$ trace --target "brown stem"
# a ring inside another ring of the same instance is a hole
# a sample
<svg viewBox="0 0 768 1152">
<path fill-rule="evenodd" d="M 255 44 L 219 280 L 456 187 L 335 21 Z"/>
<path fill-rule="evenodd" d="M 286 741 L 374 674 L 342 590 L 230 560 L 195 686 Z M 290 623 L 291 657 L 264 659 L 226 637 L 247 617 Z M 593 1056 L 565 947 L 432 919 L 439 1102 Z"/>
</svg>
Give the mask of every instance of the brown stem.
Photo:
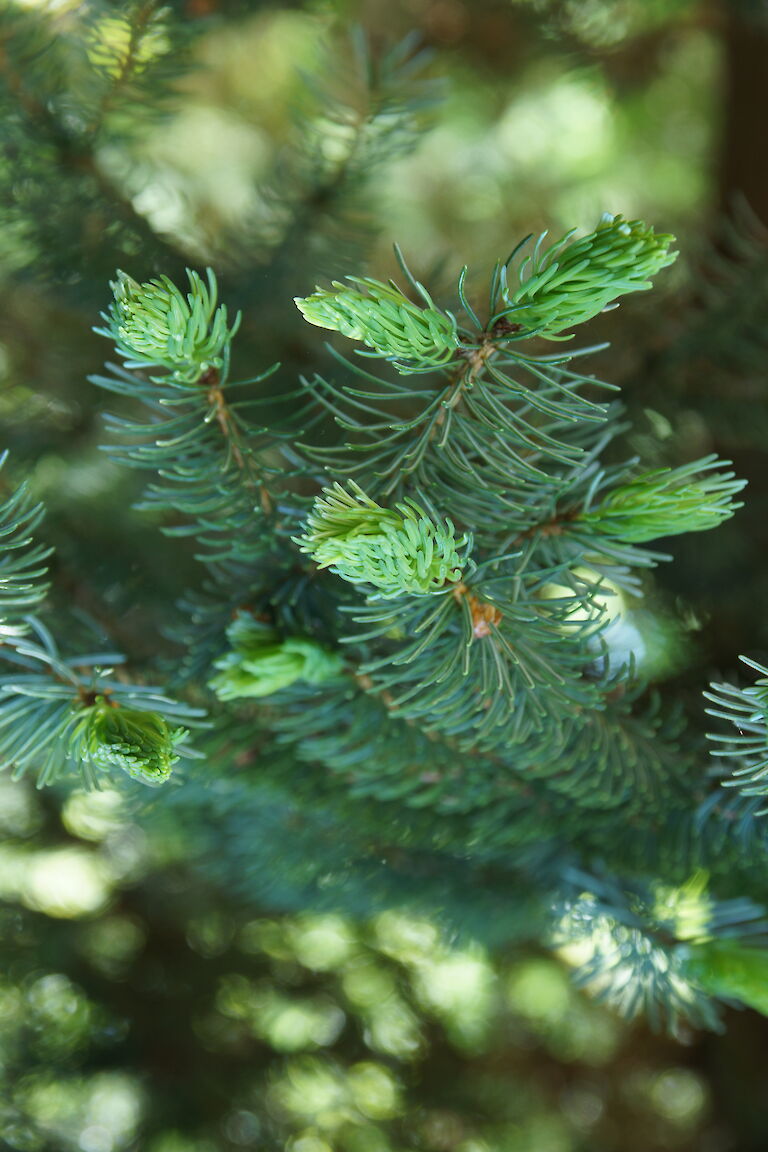
<svg viewBox="0 0 768 1152">
<path fill-rule="evenodd" d="M 208 402 L 214 410 L 217 423 L 229 447 L 232 457 L 243 478 L 244 486 L 255 489 L 258 493 L 260 505 L 266 516 L 270 515 L 273 509 L 273 503 L 271 495 L 255 473 L 249 459 L 249 453 L 241 445 L 241 434 L 228 406 L 222 389 L 218 370 L 210 367 L 197 382 L 202 386 L 207 387 Z"/>
<path fill-rule="evenodd" d="M 452 594 L 457 603 L 460 603 L 462 598 L 466 596 L 471 616 L 473 636 L 479 639 L 492 635 L 492 627 L 498 626 L 503 618 L 501 611 L 492 602 L 480 600 L 462 581 L 454 588 Z"/>
</svg>

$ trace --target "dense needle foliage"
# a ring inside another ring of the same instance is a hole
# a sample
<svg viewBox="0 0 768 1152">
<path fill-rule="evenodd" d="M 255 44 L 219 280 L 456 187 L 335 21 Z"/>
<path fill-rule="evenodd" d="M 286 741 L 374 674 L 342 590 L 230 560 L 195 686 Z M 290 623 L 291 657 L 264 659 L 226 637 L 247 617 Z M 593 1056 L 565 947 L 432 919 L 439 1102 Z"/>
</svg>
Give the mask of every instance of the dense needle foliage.
<svg viewBox="0 0 768 1152">
<path fill-rule="evenodd" d="M 674 261 L 702 259 L 689 230 L 676 237 L 618 205 L 541 233 L 507 235 L 503 226 L 485 267 L 468 228 L 464 268 L 411 237 L 392 259 L 376 250 L 376 180 L 420 145 L 439 93 L 413 37 L 383 50 L 360 29 L 335 28 L 312 59 L 291 133 L 249 210 L 207 228 L 204 211 L 163 212 L 163 182 L 134 185 L 146 141 L 172 117 L 211 18 L 236 26 L 252 11 L 91 3 L 52 16 L 12 5 L 2 15 L 2 102 L 8 125 L 0 188 L 7 246 L 6 295 L 24 322 L 7 339 L 17 349 L 56 318 L 73 349 L 66 375 L 83 428 L 58 431 L 50 411 L 28 409 L 22 436 L 12 434 L 26 397 L 10 400 L 0 527 L 0 760 L 19 784 L 51 785 L 56 804 L 84 787 L 119 795 L 152 843 L 178 849 L 191 876 L 244 907 L 368 917 L 408 912 L 489 948 L 522 942 L 564 957 L 592 996 L 677 1038 L 722 1026 L 723 1004 L 765 1008 L 763 979 L 768 953 L 768 672 L 761 643 L 706 606 L 688 606 L 687 576 L 708 572 L 762 514 L 762 486 L 752 498 L 749 450 L 761 427 L 723 399 L 721 439 L 711 433 L 713 397 L 691 380 L 704 356 L 725 373 L 760 362 L 760 312 L 728 305 L 761 295 L 766 241 L 746 213 L 705 264 L 709 284 L 691 291 Z M 570 5 L 541 5 L 548 34 L 592 42 Z M 57 487 L 55 467 L 64 478 L 93 472 L 93 488 Z M 653 633 L 666 632 L 667 663 L 652 656 Z M 40 199 L 65 175 L 54 212 Z"/>
</svg>

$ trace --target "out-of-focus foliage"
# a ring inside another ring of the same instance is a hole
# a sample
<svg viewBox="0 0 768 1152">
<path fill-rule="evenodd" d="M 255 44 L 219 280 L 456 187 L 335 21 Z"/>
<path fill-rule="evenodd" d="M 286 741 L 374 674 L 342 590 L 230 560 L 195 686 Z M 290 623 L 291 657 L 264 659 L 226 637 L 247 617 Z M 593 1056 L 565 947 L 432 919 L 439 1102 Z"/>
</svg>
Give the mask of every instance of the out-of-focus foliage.
<svg viewBox="0 0 768 1152">
<path fill-rule="evenodd" d="M 719 1131 L 712 1090 L 693 1050 L 631 1032 L 609 1011 L 582 997 L 554 957 L 515 949 L 495 957 L 469 940 L 449 942 L 428 919 L 389 911 L 362 925 L 330 913 L 278 917 L 229 901 L 187 870 L 183 845 L 153 844 L 117 792 L 72 793 L 57 814 L 34 791 L 1 783 L 4 843 L 0 858 L 3 978 L 0 982 L 0 1138 L 7 1148 L 64 1152 L 143 1149 L 153 1152 L 235 1152 L 240 1148 L 397 1152 L 504 1152 L 530 1149 L 640 1152 L 649 1145 L 696 1150 Z"/>
</svg>

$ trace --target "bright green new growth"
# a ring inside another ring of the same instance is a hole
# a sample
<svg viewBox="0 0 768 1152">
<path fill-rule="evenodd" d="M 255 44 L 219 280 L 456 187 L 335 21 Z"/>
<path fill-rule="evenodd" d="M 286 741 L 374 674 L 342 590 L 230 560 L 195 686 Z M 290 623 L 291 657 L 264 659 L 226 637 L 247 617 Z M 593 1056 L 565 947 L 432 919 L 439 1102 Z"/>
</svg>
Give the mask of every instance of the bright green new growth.
<svg viewBox="0 0 768 1152">
<path fill-rule="evenodd" d="M 187 269 L 190 291 L 185 295 L 166 275 L 141 284 L 122 271 L 118 271 L 116 280 L 110 283 L 115 297 L 108 311 L 102 315 L 108 327 L 96 331 L 114 341 L 118 353 L 124 357 L 128 368 L 147 368 L 160 366 L 168 370 L 179 383 L 194 384 L 208 369 L 221 367 L 227 346 L 239 326 L 240 316 L 236 317 L 232 327 L 228 329 L 226 306 L 217 306 L 217 285 L 213 271 L 207 270 L 207 287 L 197 272 Z"/>
<path fill-rule="evenodd" d="M 117 706 L 100 697 L 80 719 L 78 736 L 84 745 L 83 751 L 94 766 L 99 769 L 120 768 L 133 778 L 145 784 L 156 786 L 166 781 L 179 757 L 174 747 L 189 734 L 182 728 L 172 729 L 161 715 L 155 712 Z"/>
<path fill-rule="evenodd" d="M 683 951 L 685 976 L 696 982 L 711 995 L 732 999 L 737 999 L 768 1016 L 768 952 L 763 948 L 751 947 L 735 940 L 719 939 L 686 946 Z"/>
<path fill-rule="evenodd" d="M 508 306 L 503 315 L 505 319 L 546 338 L 555 339 L 562 331 L 591 319 L 622 295 L 650 289 L 652 278 L 663 268 L 673 263 L 678 254 L 668 249 L 675 238 L 669 234 L 657 234 L 642 221 L 624 221 L 621 215 L 606 214 L 596 229 L 585 237 L 569 243 L 576 230 L 572 230 L 541 254 L 540 250 L 545 234 L 540 237 L 531 256 L 522 261 L 519 271 L 520 287 L 513 293 L 507 292 L 505 299 Z"/>
<path fill-rule="evenodd" d="M 367 583 L 375 586 L 384 599 L 405 594 L 425 594 L 439 592 L 460 580 L 466 557 L 459 556 L 458 548 L 469 547 L 470 540 L 466 535 L 457 540 L 453 524 L 447 519 L 444 524 L 435 523 L 412 499 L 396 504 L 395 510 L 384 508 L 368 497 L 354 481 L 349 481 L 349 493 L 337 482 L 317 497 L 307 521 L 307 532 L 296 540 L 302 551 L 311 555 L 320 568 L 331 567 L 335 573 L 352 583 Z"/>
<path fill-rule="evenodd" d="M 352 284 L 361 285 L 364 292 L 333 280 L 331 290 L 318 289 L 307 298 L 295 298 L 295 303 L 308 322 L 319 327 L 326 328 L 363 343 L 372 350 L 371 354 L 391 359 L 402 372 L 413 372 L 415 367 L 426 369 L 442 366 L 453 358 L 459 344 L 455 320 L 449 315 L 436 309 L 426 290 L 418 286 L 429 306 L 421 307 L 414 304 L 393 284 L 388 285 L 371 278 L 347 277 Z"/>
<path fill-rule="evenodd" d="M 243 698 L 268 696 L 299 681 L 313 684 L 319 684 L 340 674 L 343 668 L 342 659 L 311 640 L 297 637 L 281 639 L 275 630 L 256 620 L 249 613 L 241 613 L 226 631 L 231 647 L 230 651 L 215 661 L 214 667 L 220 671 L 208 683 L 221 701 Z"/>
<path fill-rule="evenodd" d="M 306 827 L 306 857 L 320 857 L 319 877 L 353 875 L 365 900 L 372 843 L 382 901 L 401 900 L 412 862 L 439 896 L 454 882 L 469 905 L 531 887 L 541 934 L 561 906 L 572 911 L 560 926 L 586 957 L 582 978 L 630 1016 L 644 1009 L 652 1024 L 717 1021 L 707 996 L 684 973 L 681 943 L 696 944 L 716 919 L 704 887 L 679 890 L 678 877 L 707 864 L 722 884 L 719 802 L 707 796 L 693 729 L 689 751 L 678 715 L 646 692 L 655 673 L 635 663 L 631 619 L 613 629 L 609 596 L 640 585 L 634 573 L 660 557 L 631 546 L 668 533 L 712 527 L 731 514 L 741 484 L 713 458 L 631 479 L 635 464 L 603 464 L 603 451 L 619 431 L 614 408 L 588 399 L 597 382 L 568 366 L 571 358 L 519 351 L 513 343 L 587 318 L 670 261 L 669 238 L 611 217 L 590 237 L 533 256 L 511 301 L 501 261 L 491 273 L 488 320 L 474 312 L 460 274 L 456 293 L 467 323 L 460 328 L 409 276 L 419 307 L 392 285 L 356 278 L 296 302 L 310 323 L 349 335 L 403 374 L 439 370 L 417 385 L 364 371 L 356 357 L 337 383 L 316 375 L 296 393 L 281 389 L 276 396 L 233 392 L 267 377 L 228 381 L 230 330 L 210 273 L 207 286 L 192 272 L 187 296 L 165 278 L 141 285 L 120 273 L 107 323 L 127 368 L 96 379 L 100 386 L 149 408 L 151 415 L 112 418 L 119 459 L 155 473 L 140 505 L 163 514 L 163 531 L 197 540 L 213 578 L 179 601 L 173 638 L 181 643 L 179 686 L 194 701 L 205 683 L 223 704 L 208 750 L 211 768 L 227 776 L 232 815 L 216 848 L 247 886 L 279 846 L 282 826 Z M 179 756 L 192 755 L 175 723 L 204 728 L 198 710 L 112 676 L 110 653 L 60 657 L 43 623 L 26 624 L 24 609 L 0 688 L 0 766 L 48 783 L 75 769 L 92 786 L 100 771 L 117 767 L 146 784 L 161 784 Z M 740 732 L 722 758 L 743 757 L 733 779 L 746 794 L 768 792 L 765 700 L 739 696 L 732 708 Z M 711 807 L 714 830 L 698 856 L 656 857 L 650 846 L 670 828 L 687 854 L 703 802 Z M 31 551 L 17 568 L 9 563 L 14 609 L 38 603 L 39 554 Z M 188 782 L 192 811 L 222 813 L 207 773 Z M 18 509 L 7 543 L 28 541 L 27 522 Z M 578 878 L 604 848 L 607 874 Z M 264 753 L 259 774 L 239 770 L 255 749 Z M 243 712 L 241 701 L 264 698 L 269 706 Z M 359 818 L 361 848 L 346 846 Z M 332 414 L 342 432 L 334 437 L 323 412 Z M 300 393 L 303 405 L 280 405 Z"/>
<path fill-rule="evenodd" d="M 732 497 L 744 488 L 746 481 L 736 478 L 733 472 L 714 472 L 697 478 L 696 474 L 730 462 L 711 456 L 674 469 L 666 468 L 648 472 L 617 488 L 597 506 L 581 514 L 578 522 L 630 543 L 640 543 L 666 536 L 715 528 L 743 505 Z"/>
</svg>

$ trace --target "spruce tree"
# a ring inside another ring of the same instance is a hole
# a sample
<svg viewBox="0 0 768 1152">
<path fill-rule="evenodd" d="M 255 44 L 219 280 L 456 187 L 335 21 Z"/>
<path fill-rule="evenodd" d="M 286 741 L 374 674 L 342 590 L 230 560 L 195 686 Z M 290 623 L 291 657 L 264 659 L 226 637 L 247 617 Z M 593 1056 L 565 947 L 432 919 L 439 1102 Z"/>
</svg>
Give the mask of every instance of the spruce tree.
<svg viewBox="0 0 768 1152">
<path fill-rule="evenodd" d="M 208 245 L 202 231 L 188 247 L 149 223 L 125 190 L 108 142 L 140 135 L 163 110 L 194 43 L 195 21 L 151 3 L 113 9 L 95 3 L 57 26 L 17 8 L 3 15 L 3 104 L 8 126 L 2 193 L 14 280 L 42 315 L 61 309 L 77 343 L 92 325 L 109 342 L 107 370 L 91 377 L 115 479 L 115 505 L 93 506 L 96 552 L 112 547 L 150 573 L 150 585 L 94 567 L 87 547 L 52 561 L 43 511 L 22 475 L 30 453 L 11 451 L 2 520 L 0 754 L 5 769 L 43 784 L 120 787 L 158 842 L 183 827 L 206 874 L 228 891 L 281 908 L 341 909 L 357 916 L 407 906 L 490 944 L 525 938 L 580 958 L 576 978 L 624 1013 L 676 1031 L 686 1024 L 718 1027 L 720 1001 L 764 1006 L 768 668 L 749 658 L 742 676 L 657 683 L 627 624 L 677 535 L 717 531 L 750 498 L 730 462 L 711 453 L 681 460 L 642 459 L 626 446 L 636 404 L 599 375 L 601 350 L 578 329 L 659 280 L 677 256 L 673 236 L 614 210 L 553 240 L 545 234 L 505 243 L 480 292 L 477 268 L 423 285 L 397 248 L 398 277 L 387 283 L 367 274 L 365 204 L 373 172 L 414 139 L 434 94 L 409 43 L 375 56 L 360 35 L 346 51 L 355 67 L 346 104 L 331 75 L 316 93 L 334 147 L 320 148 L 307 116 L 275 175 L 266 215 L 246 236 Z M 43 202 L 62 170 L 69 174 L 54 212 Z M 665 351 L 668 373 L 691 330 Z"/>
</svg>

